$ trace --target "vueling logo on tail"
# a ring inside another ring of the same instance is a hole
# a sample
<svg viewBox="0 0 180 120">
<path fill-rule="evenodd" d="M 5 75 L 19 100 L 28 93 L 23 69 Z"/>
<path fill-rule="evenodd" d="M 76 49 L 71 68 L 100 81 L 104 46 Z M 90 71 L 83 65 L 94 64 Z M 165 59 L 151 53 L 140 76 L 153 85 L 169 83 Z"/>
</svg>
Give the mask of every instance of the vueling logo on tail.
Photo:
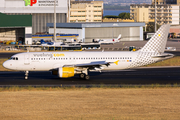
<svg viewBox="0 0 180 120">
<path fill-rule="evenodd" d="M 37 3 L 37 0 L 24 0 L 25 2 L 25 6 L 29 6 L 27 5 L 34 6 L 32 5 Z"/>
</svg>

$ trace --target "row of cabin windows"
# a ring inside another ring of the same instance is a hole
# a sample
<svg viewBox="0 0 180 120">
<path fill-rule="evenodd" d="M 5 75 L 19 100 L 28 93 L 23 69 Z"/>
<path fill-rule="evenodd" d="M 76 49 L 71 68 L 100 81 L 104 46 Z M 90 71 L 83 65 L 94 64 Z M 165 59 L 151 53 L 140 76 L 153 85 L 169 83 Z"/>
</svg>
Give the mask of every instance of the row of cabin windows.
<svg viewBox="0 0 180 120">
<path fill-rule="evenodd" d="M 10 60 L 18 60 L 18 57 L 11 57 Z"/>
<path fill-rule="evenodd" d="M 88 60 L 92 59 L 90 60 L 95 59 L 133 59 L 130 57 L 104 57 L 102 58 L 103 57 L 99 58 L 95 57 L 97 58 L 91 57 L 93 58 L 72 58 L 74 60 L 86 60 L 90 59 Z M 31 60 L 52 60 L 49 58 L 31 58 Z M 53 60 L 67 60 L 68 58 L 57 58 L 53 58 Z M 71 58 L 69 58 L 69 59 L 71 60 Z"/>
</svg>

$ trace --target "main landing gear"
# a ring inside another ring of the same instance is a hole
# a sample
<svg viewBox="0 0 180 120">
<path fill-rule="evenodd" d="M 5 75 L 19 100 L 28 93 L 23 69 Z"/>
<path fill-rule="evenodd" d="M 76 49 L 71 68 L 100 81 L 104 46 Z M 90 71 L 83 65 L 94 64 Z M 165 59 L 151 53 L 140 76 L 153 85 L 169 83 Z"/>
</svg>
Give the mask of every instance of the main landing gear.
<svg viewBox="0 0 180 120">
<path fill-rule="evenodd" d="M 29 71 L 25 71 L 25 80 L 29 79 L 28 78 Z"/>
<path fill-rule="evenodd" d="M 89 80 L 90 78 L 90 76 L 83 73 L 82 73 L 78 76 L 82 79 Z"/>
<path fill-rule="evenodd" d="M 89 80 L 90 78 L 90 76 L 88 74 L 88 70 L 86 68 L 86 70 L 82 72 L 79 76 L 81 79 Z"/>
</svg>

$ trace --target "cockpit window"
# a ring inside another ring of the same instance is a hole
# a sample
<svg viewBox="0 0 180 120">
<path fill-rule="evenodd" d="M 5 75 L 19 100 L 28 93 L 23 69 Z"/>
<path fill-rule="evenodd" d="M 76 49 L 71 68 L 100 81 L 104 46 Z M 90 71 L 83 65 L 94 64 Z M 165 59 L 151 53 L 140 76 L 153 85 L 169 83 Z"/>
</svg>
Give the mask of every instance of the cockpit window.
<svg viewBox="0 0 180 120">
<path fill-rule="evenodd" d="M 18 60 L 18 57 L 11 57 L 10 60 Z"/>
</svg>

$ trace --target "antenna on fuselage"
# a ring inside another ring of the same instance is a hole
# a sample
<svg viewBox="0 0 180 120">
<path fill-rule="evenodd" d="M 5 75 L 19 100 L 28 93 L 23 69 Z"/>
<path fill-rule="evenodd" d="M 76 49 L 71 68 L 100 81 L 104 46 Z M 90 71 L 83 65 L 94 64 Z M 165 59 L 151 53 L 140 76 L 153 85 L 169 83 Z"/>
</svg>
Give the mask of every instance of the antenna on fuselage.
<svg viewBox="0 0 180 120">
<path fill-rule="evenodd" d="M 54 0 L 54 42 L 56 42 L 56 0 Z"/>
</svg>

